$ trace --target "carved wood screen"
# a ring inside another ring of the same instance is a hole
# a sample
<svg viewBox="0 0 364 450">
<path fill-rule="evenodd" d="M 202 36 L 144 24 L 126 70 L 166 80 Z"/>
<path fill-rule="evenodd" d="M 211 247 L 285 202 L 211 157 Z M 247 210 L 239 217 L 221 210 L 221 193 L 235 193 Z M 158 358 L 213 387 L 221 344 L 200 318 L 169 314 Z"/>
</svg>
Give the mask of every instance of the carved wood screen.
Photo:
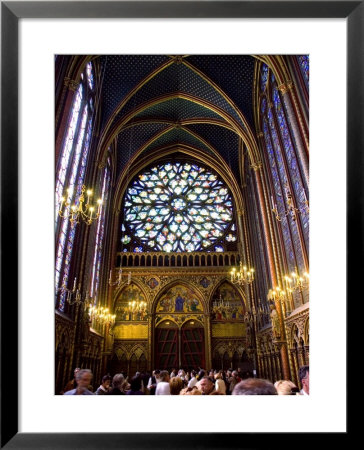
<svg viewBox="0 0 364 450">
<path fill-rule="evenodd" d="M 155 331 L 155 368 L 161 370 L 167 370 L 169 371 L 173 368 L 178 368 L 178 330 L 177 325 L 171 322 L 164 322 L 158 326 Z"/>
<path fill-rule="evenodd" d="M 182 358 L 182 366 L 185 370 L 189 370 L 201 368 L 205 368 L 204 334 L 204 330 L 201 325 L 197 325 L 193 322 L 189 322 L 183 326 L 181 330 L 181 346 L 182 350 L 181 354 Z"/>
</svg>

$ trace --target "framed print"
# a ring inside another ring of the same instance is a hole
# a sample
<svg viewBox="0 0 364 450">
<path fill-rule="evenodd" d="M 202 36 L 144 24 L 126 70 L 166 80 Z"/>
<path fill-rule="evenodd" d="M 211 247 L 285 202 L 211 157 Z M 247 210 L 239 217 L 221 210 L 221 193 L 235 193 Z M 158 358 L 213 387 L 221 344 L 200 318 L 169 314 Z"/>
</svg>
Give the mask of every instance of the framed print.
<svg viewBox="0 0 364 450">
<path fill-rule="evenodd" d="M 302 433 L 300 440 L 321 432 L 337 432 L 346 439 L 346 323 L 347 301 L 364 266 L 353 262 L 353 248 L 362 250 L 361 233 L 362 173 L 363 117 L 363 2 L 343 1 L 205 1 L 1 2 L 1 444 L 3 448 L 236 448 L 257 446 L 278 436 L 286 443 L 286 432 Z M 307 366 L 310 356 L 312 376 L 310 396 L 287 399 L 250 396 L 239 402 L 240 397 L 197 398 L 192 405 L 182 398 L 141 396 L 129 400 L 69 398 L 59 393 L 96 390 L 104 374 L 129 373 L 129 395 L 142 375 L 158 367 L 169 375 L 173 368 L 222 368 L 209 374 L 217 380 L 233 368 L 239 379 L 291 380 L 305 392 L 301 366 Z M 93 369 L 98 385 L 80 386 L 76 368 Z M 334 400 L 330 365 L 337 356 L 342 377 Z M 55 244 L 56 248 L 56 317 L 48 295 L 53 288 Z M 310 247 L 310 329 L 305 314 L 308 304 L 308 252 Z M 240 92 L 239 70 L 252 80 L 247 91 Z M 68 184 L 76 188 L 74 200 L 60 200 Z M 118 105 L 124 81 L 132 96 Z M 293 310 L 302 319 L 298 328 L 288 317 Z M 254 242 L 250 228 L 255 219 L 260 226 Z M 56 193 L 56 239 L 54 243 L 54 188 Z M 237 101 L 251 105 L 240 115 Z M 313 227 L 308 246 L 308 210 Z M 177 181 L 164 192 L 160 189 L 176 176 Z M 259 174 L 264 163 L 277 169 Z M 148 138 L 138 143 L 138 126 Z M 308 131 L 312 157 L 308 168 Z M 259 160 L 261 148 L 267 150 L 266 160 Z M 308 170 L 313 194 L 309 204 Z M 89 204 L 101 197 L 96 212 Z M 71 258 L 74 241 L 80 255 Z M 320 419 L 331 408 L 335 417 Z M 214 136 L 215 127 L 222 128 L 217 140 Z M 84 350 L 91 341 L 95 352 Z M 293 419 L 298 410 L 304 420 Z M 69 330 L 58 334 L 57 327 Z"/>
</svg>

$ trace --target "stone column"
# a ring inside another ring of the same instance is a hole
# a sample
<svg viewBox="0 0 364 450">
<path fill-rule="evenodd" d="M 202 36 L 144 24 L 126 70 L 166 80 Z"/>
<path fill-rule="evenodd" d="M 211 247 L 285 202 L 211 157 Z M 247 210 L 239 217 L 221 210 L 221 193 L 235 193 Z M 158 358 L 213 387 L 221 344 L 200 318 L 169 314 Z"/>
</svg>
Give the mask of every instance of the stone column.
<svg viewBox="0 0 364 450">
<path fill-rule="evenodd" d="M 265 205 L 264 196 L 263 186 L 261 176 L 261 163 L 252 166 L 255 172 L 258 193 L 261 212 L 262 214 L 264 232 L 266 244 L 271 277 L 272 281 L 275 286 L 277 285 L 277 276 L 276 274 L 274 257 L 272 245 L 270 237 L 269 226 L 269 222 Z"/>
</svg>

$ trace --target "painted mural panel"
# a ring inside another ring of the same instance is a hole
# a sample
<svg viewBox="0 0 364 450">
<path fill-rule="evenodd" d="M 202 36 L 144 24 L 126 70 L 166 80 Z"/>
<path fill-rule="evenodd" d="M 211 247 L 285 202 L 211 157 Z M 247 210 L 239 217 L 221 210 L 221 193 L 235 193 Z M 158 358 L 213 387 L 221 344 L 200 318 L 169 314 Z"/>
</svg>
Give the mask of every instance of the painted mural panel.
<svg viewBox="0 0 364 450">
<path fill-rule="evenodd" d="M 190 289 L 183 285 L 175 285 L 166 292 L 160 299 L 156 307 L 156 313 L 188 313 L 203 312 L 203 308 L 201 303 L 192 289 Z"/>
<path fill-rule="evenodd" d="M 212 303 L 212 321 L 222 321 L 226 322 L 243 320 L 245 312 L 245 307 L 242 299 L 240 295 L 234 287 L 234 286 L 227 282 L 225 282 L 218 287 L 213 296 Z"/>
<path fill-rule="evenodd" d="M 115 306 L 116 322 L 121 321 L 142 321 L 147 320 L 147 303 L 144 295 L 140 288 L 134 284 L 131 284 L 124 289 L 119 297 Z"/>
</svg>

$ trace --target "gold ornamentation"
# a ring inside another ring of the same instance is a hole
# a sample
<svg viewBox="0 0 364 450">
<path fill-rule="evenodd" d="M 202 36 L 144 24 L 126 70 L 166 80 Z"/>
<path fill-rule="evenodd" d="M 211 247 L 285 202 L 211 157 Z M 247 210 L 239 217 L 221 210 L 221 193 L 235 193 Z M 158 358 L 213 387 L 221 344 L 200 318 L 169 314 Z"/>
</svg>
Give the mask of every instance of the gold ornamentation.
<svg viewBox="0 0 364 450">
<path fill-rule="evenodd" d="M 226 322 L 222 323 L 212 324 L 212 337 L 245 337 L 246 335 L 246 324 L 244 323 L 233 323 Z"/>
<path fill-rule="evenodd" d="M 282 83 L 282 84 L 278 86 L 278 88 L 281 92 L 283 95 L 287 93 L 288 89 L 288 87 L 286 83 Z"/>
<path fill-rule="evenodd" d="M 125 323 L 115 326 L 113 331 L 115 339 L 148 339 L 148 324 L 141 324 Z"/>
<path fill-rule="evenodd" d="M 258 161 L 259 162 L 253 163 L 250 167 L 255 171 L 257 171 L 261 169 L 262 167 L 262 163 Z"/>
<path fill-rule="evenodd" d="M 64 80 L 64 85 L 69 88 L 68 89 L 72 91 L 76 91 L 78 87 L 79 84 L 74 80 L 70 79 L 69 77 L 65 77 Z"/>
</svg>

